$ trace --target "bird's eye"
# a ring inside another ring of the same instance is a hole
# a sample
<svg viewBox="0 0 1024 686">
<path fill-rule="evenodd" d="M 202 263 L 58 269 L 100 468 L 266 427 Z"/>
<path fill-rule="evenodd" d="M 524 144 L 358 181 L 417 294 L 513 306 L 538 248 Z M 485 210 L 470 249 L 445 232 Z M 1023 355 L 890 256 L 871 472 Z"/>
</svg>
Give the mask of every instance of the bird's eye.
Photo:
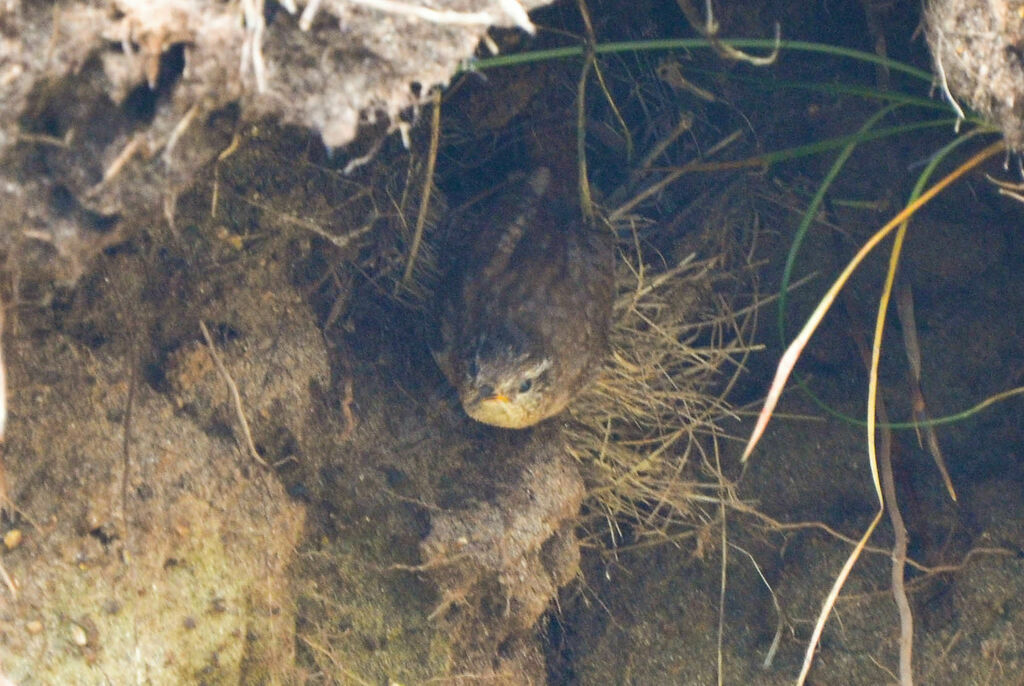
<svg viewBox="0 0 1024 686">
<path fill-rule="evenodd" d="M 529 391 L 532 387 L 533 383 L 532 379 L 525 379 L 520 385 L 518 389 L 519 393 L 525 393 Z"/>
</svg>

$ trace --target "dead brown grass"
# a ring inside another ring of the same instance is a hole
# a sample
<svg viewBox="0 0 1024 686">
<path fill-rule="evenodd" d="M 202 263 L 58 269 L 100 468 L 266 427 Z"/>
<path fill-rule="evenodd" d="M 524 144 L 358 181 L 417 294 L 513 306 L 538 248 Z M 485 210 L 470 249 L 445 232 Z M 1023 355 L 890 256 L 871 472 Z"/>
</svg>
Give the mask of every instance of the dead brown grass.
<svg viewBox="0 0 1024 686">
<path fill-rule="evenodd" d="M 719 472 L 714 459 L 714 443 L 721 435 L 720 421 L 733 415 L 726 396 L 750 348 L 756 290 L 750 263 L 750 245 L 743 246 L 734 237 L 756 235 L 754 214 L 736 203 L 740 183 L 724 192 L 700 213 L 707 220 L 678 237 L 675 253 L 667 256 L 645 245 L 643 235 L 656 230 L 635 216 L 620 225 L 618 233 L 630 236 L 620 246 L 610 355 L 598 379 L 571 407 L 567 434 L 571 453 L 582 463 L 588 483 L 589 516 L 605 519 L 607 526 L 594 526 L 593 531 L 612 531 L 613 540 L 618 537 L 618 523 L 626 518 L 640 537 L 665 537 L 674 529 L 708 520 L 722 498 L 730 499 L 731 485 Z"/>
</svg>

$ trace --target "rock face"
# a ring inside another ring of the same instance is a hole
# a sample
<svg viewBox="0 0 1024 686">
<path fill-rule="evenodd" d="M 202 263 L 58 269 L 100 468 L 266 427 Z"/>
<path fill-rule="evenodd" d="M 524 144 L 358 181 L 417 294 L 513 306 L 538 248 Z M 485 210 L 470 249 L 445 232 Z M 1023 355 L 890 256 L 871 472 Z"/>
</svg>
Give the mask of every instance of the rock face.
<svg viewBox="0 0 1024 686">
<path fill-rule="evenodd" d="M 1024 143 L 1024 65 L 1021 60 L 1024 43 L 1024 22 L 1019 3 L 1008 0 L 930 0 L 924 13 L 927 39 L 933 56 L 936 78 L 948 97 L 976 111 L 1002 131 L 1010 148 L 1019 151 Z"/>
</svg>

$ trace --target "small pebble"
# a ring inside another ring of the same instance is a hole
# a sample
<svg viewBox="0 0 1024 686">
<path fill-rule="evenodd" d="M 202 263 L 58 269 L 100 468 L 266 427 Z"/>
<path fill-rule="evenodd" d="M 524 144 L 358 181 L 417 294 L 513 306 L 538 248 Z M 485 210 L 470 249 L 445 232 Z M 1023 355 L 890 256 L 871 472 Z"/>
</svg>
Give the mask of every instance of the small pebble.
<svg viewBox="0 0 1024 686">
<path fill-rule="evenodd" d="M 72 623 L 70 629 L 72 642 L 79 647 L 85 647 L 88 643 L 88 637 L 85 629 L 76 623 Z"/>
<path fill-rule="evenodd" d="M 20 529 L 12 529 L 3 535 L 3 543 L 8 550 L 12 550 L 19 546 L 22 541 L 22 533 Z"/>
</svg>

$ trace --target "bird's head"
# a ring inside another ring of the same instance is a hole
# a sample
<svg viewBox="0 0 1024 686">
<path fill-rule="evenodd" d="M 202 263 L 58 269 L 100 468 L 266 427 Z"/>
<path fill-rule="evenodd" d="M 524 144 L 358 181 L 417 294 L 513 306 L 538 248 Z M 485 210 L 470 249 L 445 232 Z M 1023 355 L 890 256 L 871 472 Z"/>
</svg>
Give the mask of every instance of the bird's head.
<svg viewBox="0 0 1024 686">
<path fill-rule="evenodd" d="M 514 335 L 480 336 L 466 357 L 464 382 L 459 390 L 461 402 L 467 414 L 477 421 L 505 428 L 526 428 L 561 411 L 566 404 L 552 388 L 553 363 L 551 359 L 538 350 L 531 350 L 528 338 L 515 331 Z"/>
</svg>

